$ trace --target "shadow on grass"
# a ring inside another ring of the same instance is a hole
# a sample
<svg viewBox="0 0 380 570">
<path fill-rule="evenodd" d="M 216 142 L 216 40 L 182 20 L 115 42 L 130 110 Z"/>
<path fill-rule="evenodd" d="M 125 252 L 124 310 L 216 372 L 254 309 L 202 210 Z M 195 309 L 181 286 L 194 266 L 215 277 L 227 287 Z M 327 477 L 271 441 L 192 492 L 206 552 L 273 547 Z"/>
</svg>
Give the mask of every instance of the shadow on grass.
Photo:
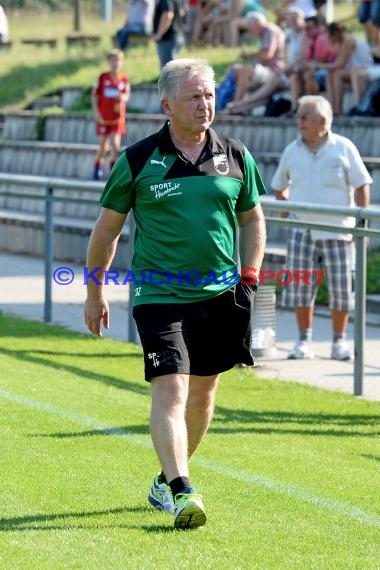
<svg viewBox="0 0 380 570">
<path fill-rule="evenodd" d="M 64 439 L 67 438 L 86 437 L 109 436 L 122 435 L 126 436 L 131 435 L 150 435 L 149 427 L 146 423 L 141 425 L 130 426 L 124 427 L 115 427 L 103 429 L 95 430 L 89 430 L 77 432 L 60 432 L 48 434 L 45 433 L 41 434 L 35 434 L 28 436 L 34 438 L 60 438 Z"/>
<path fill-rule="evenodd" d="M 68 531 L 89 530 L 99 531 L 100 529 L 127 530 L 135 530 L 158 534 L 178 532 L 193 532 L 198 529 L 177 529 L 173 526 L 153 525 L 150 527 L 141 525 L 113 524 L 90 524 L 86 525 L 74 524 L 69 524 L 65 525 L 53 525 L 16 527 L 11 529 L 3 529 L 14 532 L 35 532 Z M 0 532 L 3 530 L 0 526 Z"/>
<path fill-rule="evenodd" d="M 376 437 L 380 435 L 380 431 L 370 431 L 355 429 L 351 429 L 352 427 L 377 425 L 378 416 L 367 416 L 355 414 L 351 415 L 315 414 L 306 414 L 291 412 L 280 412 L 276 411 L 264 412 L 253 412 L 242 410 L 230 410 L 216 405 L 214 420 L 208 432 L 216 434 L 236 434 L 241 433 L 264 434 L 292 434 L 304 436 L 358 437 Z M 88 430 L 76 432 L 62 432 L 47 434 L 33 434 L 29 437 L 40 438 L 64 438 L 110 436 L 149 435 L 149 425 L 138 425 L 115 427 L 96 430 Z M 364 455 L 362 456 L 375 461 L 380 461 L 380 457 L 372 455 Z M 307 428 L 311 423 L 319 427 L 311 429 Z M 290 428 L 290 424 L 298 426 Z"/>
<path fill-rule="evenodd" d="M 256 411 L 231 409 L 216 405 L 214 419 L 215 423 L 211 425 L 210 432 L 217 433 L 247 433 L 270 434 L 276 433 L 283 434 L 294 434 L 315 436 L 352 437 L 356 436 L 369 437 L 376 437 L 380 435 L 380 431 L 358 429 L 359 427 L 380 426 L 378 415 L 303 413 L 287 411 Z M 217 425 L 221 423 L 230 425 L 226 426 Z M 308 426 L 316 426 L 311 428 Z"/>
<path fill-rule="evenodd" d="M 83 379 L 102 383 L 109 386 L 119 389 L 133 392 L 142 395 L 149 395 L 149 388 L 148 383 L 144 382 L 138 384 L 109 375 L 97 373 L 87 369 L 56 361 L 53 359 L 49 360 L 38 356 L 34 356 L 34 350 L 15 350 L 0 348 L 0 353 L 21 361 L 41 365 L 45 367 L 50 368 L 56 373 L 57 369 L 66 371 Z M 83 354 L 67 353 L 67 358 L 78 356 L 83 356 L 90 359 L 91 354 Z M 104 356 L 100 351 L 91 356 L 101 358 Z M 50 352 L 51 356 L 61 355 L 66 353 L 60 353 Z M 133 353 L 131 356 L 141 358 L 142 355 Z M 117 357 L 124 357 L 129 356 L 126 354 L 118 354 Z M 36 351 L 36 353 L 44 354 L 44 351 Z"/>
<path fill-rule="evenodd" d="M 147 533 L 151 534 L 154 533 L 167 533 L 165 534 L 176 532 L 193 532 L 198 530 L 200 529 L 182 529 L 174 528 L 174 526 L 154 525 L 149 526 L 145 525 L 143 525 L 139 527 L 139 528 Z"/>
<path fill-rule="evenodd" d="M 104 359 L 113 358 L 111 359 L 119 358 L 134 357 L 142 359 L 144 354 L 141 352 L 127 352 L 107 353 L 99 351 L 94 353 L 82 352 L 63 351 L 53 350 L 36 350 L 32 349 L 30 350 L 25 350 L 13 351 L 16 353 L 21 353 L 37 355 L 66 356 L 69 358 L 73 357 L 92 358 Z M 8 350 L 0 348 L 0 350 Z"/>
<path fill-rule="evenodd" d="M 380 456 L 377 456 L 369 454 L 361 454 L 360 453 L 361 457 L 371 460 L 371 461 L 380 462 Z"/>
<path fill-rule="evenodd" d="M 53 530 L 73 528 L 73 529 L 82 528 L 72 524 L 55 526 L 51 525 L 48 526 L 44 524 L 54 521 L 58 521 L 62 522 L 69 519 L 81 519 L 129 513 L 152 513 L 151 507 L 147 506 L 137 506 L 133 507 L 121 507 L 108 509 L 100 511 L 76 512 L 70 512 L 51 514 L 47 513 L 43 514 L 30 515 L 14 517 L 8 517 L 0 518 L 0 532 L 13 531 L 46 530 Z M 110 524 L 109 527 L 117 527 L 118 525 Z"/>
</svg>

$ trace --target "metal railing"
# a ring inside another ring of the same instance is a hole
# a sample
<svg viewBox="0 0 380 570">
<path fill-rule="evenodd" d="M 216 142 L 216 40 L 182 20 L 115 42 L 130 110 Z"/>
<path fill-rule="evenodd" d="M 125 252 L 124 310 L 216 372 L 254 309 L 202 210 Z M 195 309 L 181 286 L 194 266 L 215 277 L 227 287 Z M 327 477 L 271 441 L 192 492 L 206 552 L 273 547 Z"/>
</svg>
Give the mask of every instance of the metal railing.
<svg viewBox="0 0 380 570">
<path fill-rule="evenodd" d="M 330 215 L 350 216 L 356 218 L 356 228 L 346 228 L 326 223 L 319 223 L 276 217 L 269 215 L 265 217 L 268 224 L 276 224 L 311 229 L 326 230 L 342 233 L 353 234 L 356 241 L 356 273 L 354 327 L 354 395 L 361 395 L 363 390 L 364 363 L 363 352 L 365 335 L 366 291 L 366 252 L 365 237 L 380 237 L 380 230 L 368 229 L 368 221 L 375 221 L 380 222 L 380 209 L 372 208 L 355 208 L 314 205 L 284 201 L 277 201 L 265 196 L 262 201 L 264 212 L 297 212 Z M 103 182 L 84 181 L 59 178 L 0 173 L 0 183 L 27 187 L 45 189 L 45 194 L 24 193 L 0 189 L 0 195 L 45 201 L 45 283 L 44 320 L 50 323 L 52 316 L 52 283 L 53 265 L 54 219 L 53 206 L 54 202 L 66 202 L 98 204 L 99 193 L 104 187 Z M 54 195 L 55 189 L 73 191 L 83 190 L 94 194 L 94 199 L 86 198 Z M 135 342 L 137 337 L 136 330 L 132 325 L 132 303 L 129 303 L 129 341 Z M 130 262 L 132 253 L 132 239 L 128 243 L 128 262 Z M 132 227 L 133 221 L 131 216 L 128 223 L 131 236 L 133 231 Z"/>
<path fill-rule="evenodd" d="M 287 201 L 278 201 L 267 197 L 262 200 L 264 212 L 293 212 L 319 214 L 330 216 L 348 216 L 356 218 L 356 225 L 353 229 L 326 223 L 310 222 L 293 219 L 266 216 L 267 223 L 284 225 L 288 228 L 293 227 L 307 229 L 326 230 L 338 233 L 352 234 L 356 240 L 355 255 L 355 298 L 354 321 L 354 384 L 353 391 L 354 395 L 363 395 L 364 362 L 365 318 L 366 310 L 366 282 L 367 248 L 365 242 L 365 237 L 375 237 L 380 238 L 380 230 L 368 228 L 368 221 L 380 221 L 380 209 L 355 207 L 355 208 L 310 204 Z"/>
</svg>

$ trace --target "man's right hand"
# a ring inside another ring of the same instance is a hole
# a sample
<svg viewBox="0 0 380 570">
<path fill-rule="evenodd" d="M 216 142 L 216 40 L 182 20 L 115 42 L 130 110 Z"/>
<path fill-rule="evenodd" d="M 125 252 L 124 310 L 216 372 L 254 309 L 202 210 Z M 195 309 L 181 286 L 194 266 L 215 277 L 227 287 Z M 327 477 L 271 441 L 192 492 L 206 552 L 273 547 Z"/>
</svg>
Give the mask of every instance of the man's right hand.
<svg viewBox="0 0 380 570">
<path fill-rule="evenodd" d="M 89 331 L 98 336 L 103 337 L 100 327 L 102 322 L 105 329 L 109 329 L 109 306 L 107 300 L 103 297 L 97 297 L 94 299 L 87 297 L 84 308 L 84 314 L 85 322 Z"/>
</svg>

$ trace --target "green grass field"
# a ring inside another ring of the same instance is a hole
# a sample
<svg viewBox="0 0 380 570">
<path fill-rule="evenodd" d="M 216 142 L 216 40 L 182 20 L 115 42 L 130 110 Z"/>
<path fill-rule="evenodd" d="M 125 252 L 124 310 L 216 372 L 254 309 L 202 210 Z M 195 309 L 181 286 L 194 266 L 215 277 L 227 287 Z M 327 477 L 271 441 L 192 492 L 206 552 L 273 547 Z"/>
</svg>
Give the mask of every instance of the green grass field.
<svg viewBox="0 0 380 570">
<path fill-rule="evenodd" d="M 84 336 L 57 327 L 0 316 L 0 399 L 1 405 L 0 568 L 5 569 L 177 569 L 350 570 L 379 568 L 380 511 L 379 506 L 379 404 L 286 382 L 261 380 L 249 369 L 235 369 L 223 375 L 211 428 L 191 466 L 193 481 L 204 496 L 209 521 L 202 531 L 174 531 L 170 515 L 152 511 L 146 500 L 151 481 L 158 468 L 148 432 L 149 387 L 143 380 L 143 363 L 139 347 L 110 340 Z"/>
</svg>

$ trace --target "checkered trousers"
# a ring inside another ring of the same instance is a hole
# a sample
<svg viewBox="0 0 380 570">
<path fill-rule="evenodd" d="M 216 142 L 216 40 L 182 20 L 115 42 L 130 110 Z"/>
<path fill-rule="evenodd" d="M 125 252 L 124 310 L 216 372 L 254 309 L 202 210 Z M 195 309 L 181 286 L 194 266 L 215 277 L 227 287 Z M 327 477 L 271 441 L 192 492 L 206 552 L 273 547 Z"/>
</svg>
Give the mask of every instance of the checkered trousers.
<svg viewBox="0 0 380 570">
<path fill-rule="evenodd" d="M 312 274 L 313 270 L 327 269 L 327 283 L 329 294 L 329 309 L 348 311 L 353 308 L 354 249 L 353 242 L 333 239 L 323 240 L 312 240 L 308 230 L 296 230 L 289 230 L 286 267 L 293 277 L 292 283 L 283 286 L 282 305 L 289 307 L 305 307 L 314 305 L 318 287 L 318 274 Z M 302 279 L 297 278 L 301 270 L 306 278 Z"/>
</svg>

